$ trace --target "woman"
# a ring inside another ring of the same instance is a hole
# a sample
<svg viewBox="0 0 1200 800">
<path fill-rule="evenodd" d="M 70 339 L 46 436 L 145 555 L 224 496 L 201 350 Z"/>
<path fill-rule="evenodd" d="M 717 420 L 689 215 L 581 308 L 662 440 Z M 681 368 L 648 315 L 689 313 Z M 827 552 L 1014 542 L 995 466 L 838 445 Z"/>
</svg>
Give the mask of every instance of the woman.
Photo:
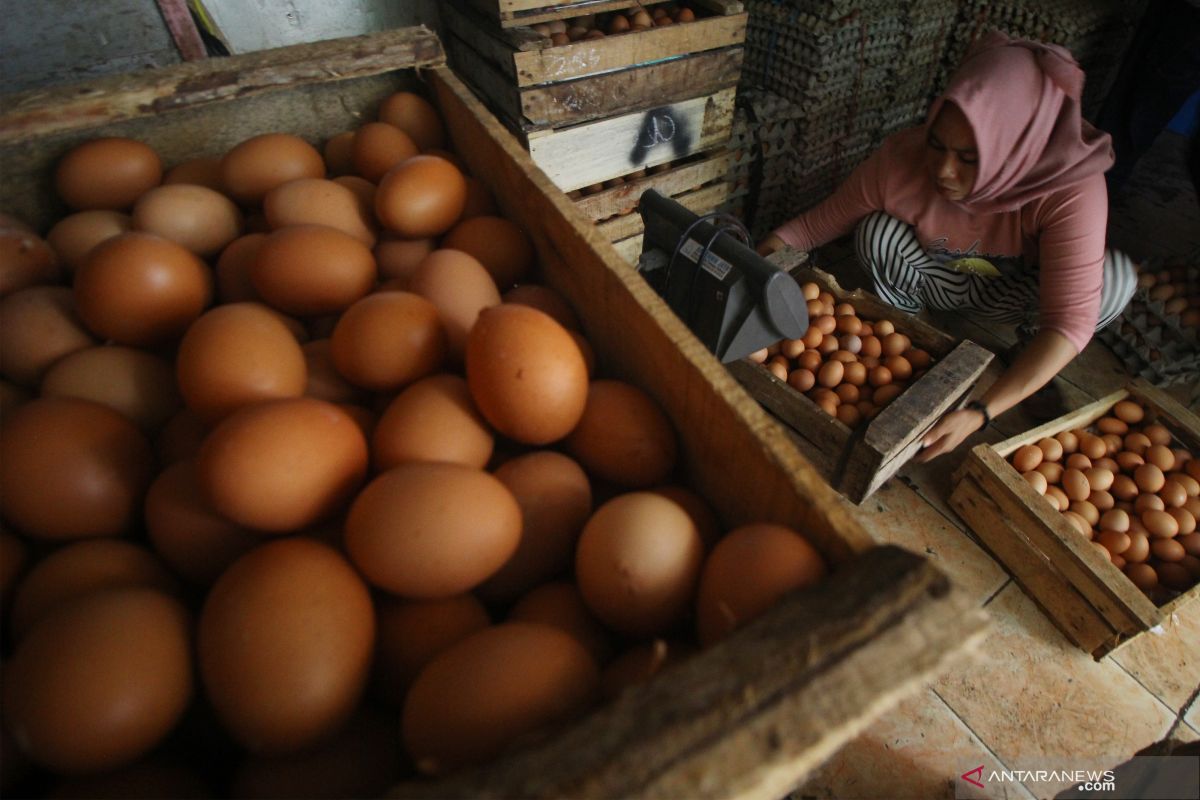
<svg viewBox="0 0 1200 800">
<path fill-rule="evenodd" d="M 775 230 L 758 248 L 765 255 L 787 244 L 805 251 L 856 230 L 855 251 L 872 276 L 878 296 L 913 314 L 922 309 L 968 309 L 974 318 L 1016 326 L 1023 345 L 1000 378 L 976 402 L 945 415 L 924 435 L 920 462 L 948 452 L 999 414 L 1044 388 L 1082 350 L 1094 332 L 1118 317 L 1137 287 L 1134 266 L 1127 256 L 1105 248 L 1108 200 L 1103 173 L 1114 163 L 1109 137 L 1083 120 L 1079 109 L 1084 73 L 1065 49 L 989 33 L 978 42 L 929 111 L 926 124 L 893 135 L 825 201 Z"/>
</svg>

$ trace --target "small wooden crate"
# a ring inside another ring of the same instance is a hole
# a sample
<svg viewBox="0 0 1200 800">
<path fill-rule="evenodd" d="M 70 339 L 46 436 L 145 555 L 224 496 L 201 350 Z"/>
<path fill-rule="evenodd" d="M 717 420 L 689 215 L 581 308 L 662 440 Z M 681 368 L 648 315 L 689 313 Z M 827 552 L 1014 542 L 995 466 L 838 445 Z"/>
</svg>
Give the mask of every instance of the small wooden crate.
<svg viewBox="0 0 1200 800">
<path fill-rule="evenodd" d="M 651 7 L 666 0 L 560 0 L 554 3 L 543 0 L 466 0 L 470 6 L 504 28 L 523 26 L 560 19 L 566 19 L 587 14 L 641 7 Z M 741 11 L 741 4 L 732 0 L 703 0 L 700 4 L 711 5 L 714 1 Z"/>
<path fill-rule="evenodd" d="M 841 302 L 851 303 L 863 318 L 891 321 L 897 330 L 909 336 L 915 346 L 930 352 L 936 363 L 866 424 L 853 429 L 823 411 L 815 402 L 779 379 L 761 365 L 742 360 L 728 365 L 731 372 L 784 426 L 801 450 L 834 487 L 854 503 L 861 503 L 908 462 L 920 447 L 921 437 L 944 413 L 962 403 L 994 355 L 970 340 L 959 341 L 859 289 L 849 293 L 840 287 L 832 276 L 817 269 L 797 268 L 790 270 L 799 282 L 814 281 Z M 780 255 L 777 260 L 793 257 Z"/>
<path fill-rule="evenodd" d="M 650 680 L 544 740 L 442 781 L 409 781 L 392 789 L 388 796 L 532 798 L 607 797 L 779 798 L 876 717 L 921 687 L 983 638 L 985 615 L 924 558 L 895 547 L 877 547 L 797 450 L 774 436 L 769 419 L 643 280 L 627 265 L 445 64 L 437 37 L 419 27 L 116 76 L 73 86 L 6 97 L 0 117 L 0 207 L 45 231 L 64 210 L 53 192 L 53 166 L 68 149 L 95 136 L 129 136 L 152 145 L 169 165 L 200 155 L 217 155 L 250 136 L 279 130 L 299 135 L 316 144 L 368 121 L 383 98 L 400 89 L 427 93 L 441 110 L 455 151 L 495 197 L 502 212 L 527 230 L 537 251 L 542 280 L 571 302 L 606 374 L 634 383 L 655 397 L 675 424 L 689 484 L 710 502 L 726 527 L 757 520 L 784 523 L 804 532 L 836 568 L 822 584 L 787 598 L 762 618 L 681 665 L 667 680 Z"/>
<path fill-rule="evenodd" d="M 994 445 L 978 444 L 958 471 L 949 503 L 1067 638 L 1098 659 L 1144 631 L 1153 629 L 1184 605 L 1200 599 L 1200 585 L 1186 591 L 1159 608 L 1114 565 L 1076 531 L 1070 523 L 1031 487 L 1006 459 L 1018 448 L 1066 430 L 1084 427 L 1103 416 L 1119 401 L 1131 397 L 1147 408 L 1191 451 L 1200 453 L 1200 420 L 1168 395 L 1139 378 L 1128 387 L 1048 423 Z"/>
<path fill-rule="evenodd" d="M 497 29 L 493 21 L 454 1 L 442 5 L 447 47 L 452 66 L 489 104 L 561 190 L 570 191 L 726 144 L 732 132 L 735 93 L 743 59 L 747 13 L 730 0 L 706 0 L 698 4 L 717 11 L 691 22 L 556 46 L 527 27 Z"/>
</svg>

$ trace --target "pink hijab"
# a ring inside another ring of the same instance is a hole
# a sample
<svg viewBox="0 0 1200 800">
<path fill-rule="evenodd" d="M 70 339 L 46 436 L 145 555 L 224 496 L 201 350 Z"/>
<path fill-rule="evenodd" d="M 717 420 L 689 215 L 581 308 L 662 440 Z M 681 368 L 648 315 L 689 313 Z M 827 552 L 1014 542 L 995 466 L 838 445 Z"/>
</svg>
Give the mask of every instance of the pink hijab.
<svg viewBox="0 0 1200 800">
<path fill-rule="evenodd" d="M 975 134 L 979 156 L 975 188 L 961 203 L 972 211 L 994 212 L 1014 210 L 1045 194 L 1107 170 L 1115 162 L 1110 137 L 1082 119 L 1080 105 L 1084 73 L 1066 48 L 1011 38 L 999 32 L 990 32 L 979 39 L 949 81 L 946 91 L 931 105 L 926 124 L 928 128 L 946 100 L 953 102 L 963 111 Z"/>
</svg>

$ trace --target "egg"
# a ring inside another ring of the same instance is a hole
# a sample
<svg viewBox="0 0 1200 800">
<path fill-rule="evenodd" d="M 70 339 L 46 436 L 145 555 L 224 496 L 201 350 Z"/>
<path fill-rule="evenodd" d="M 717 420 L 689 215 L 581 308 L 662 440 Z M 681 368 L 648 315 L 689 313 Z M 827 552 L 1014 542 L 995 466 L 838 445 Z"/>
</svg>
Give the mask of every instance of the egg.
<svg viewBox="0 0 1200 800">
<path fill-rule="evenodd" d="M 1014 452 L 1011 459 L 1014 467 L 1021 473 L 1025 473 L 1037 468 L 1044 458 L 1044 453 L 1042 449 L 1036 445 L 1023 445 Z"/>
<path fill-rule="evenodd" d="M 1165 485 L 1165 477 L 1162 470 L 1156 465 L 1150 463 L 1146 463 L 1136 468 L 1133 476 L 1138 488 L 1144 492 L 1157 492 Z"/>
<path fill-rule="evenodd" d="M 697 595 L 697 625 L 701 645 L 709 646 L 765 612 L 787 593 L 820 581 L 829 572 L 824 560 L 807 540 L 794 530 L 776 524 L 758 523 L 735 528 L 719 541 L 705 562 Z"/>
<path fill-rule="evenodd" d="M 263 212 L 270 227 L 274 230 L 290 226 L 314 224 L 335 228 L 359 240 L 369 248 L 375 247 L 378 236 L 375 222 L 368 206 L 364 206 L 352 190 L 335 181 L 321 178 L 302 178 L 277 186 L 263 197 Z"/>
<path fill-rule="evenodd" d="M 513 493 L 495 477 L 479 469 L 454 463 L 408 462 L 384 472 L 366 486 L 352 504 L 344 527 L 345 544 L 350 557 L 371 583 L 397 595 L 416 598 L 446 597 L 472 589 L 497 571 L 515 552 L 521 535 L 522 513 Z M 428 530 L 438 530 L 438 537 L 428 537 Z M 470 504 L 461 501 L 470 496 Z"/>
<path fill-rule="evenodd" d="M 373 681 L 377 693 L 389 705 L 401 705 L 408 689 L 419 673 L 434 657 L 452 645 L 491 624 L 490 616 L 480 600 L 470 594 L 460 594 L 445 598 L 429 600 L 410 600 L 387 597 L 377 601 L 378 642 Z"/>
<path fill-rule="evenodd" d="M 366 244 L 348 233 L 322 225 L 295 225 L 271 232 L 262 243 L 250 268 L 250 278 L 255 290 L 267 304 L 282 312 L 298 316 L 316 316 L 341 312 L 370 292 L 378 278 L 374 257 Z"/>
<path fill-rule="evenodd" d="M 223 249 L 218 257 L 214 268 L 217 299 L 224 304 L 243 301 L 261 301 L 259 294 L 253 285 L 250 275 L 251 268 L 263 243 L 266 239 L 266 233 L 248 233 L 234 240 Z"/>
<path fill-rule="evenodd" d="M 1045 437 L 1036 442 L 1036 446 L 1042 451 L 1044 461 L 1057 462 L 1062 458 L 1064 453 L 1062 444 L 1057 440 L 1049 437 Z"/>
<path fill-rule="evenodd" d="M 101 771 L 132 762 L 159 744 L 180 720 L 193 695 L 189 615 L 178 601 L 154 589 L 134 585 L 98 590 L 54 610 L 29 630 L 5 666 L 4 695 L 5 721 L 26 754 L 41 765 L 60 772 Z"/>
<path fill-rule="evenodd" d="M 1130 521 L 1128 513 L 1125 510 L 1116 508 L 1105 511 L 1098 522 L 1101 529 L 1122 532 L 1127 532 L 1130 528 Z"/>
<path fill-rule="evenodd" d="M 401 288 L 406 289 L 413 273 L 422 260 L 436 249 L 437 243 L 433 237 L 414 239 L 405 239 L 394 234 L 385 232 L 379 239 L 373 251 L 377 264 L 380 280 L 399 280 Z"/>
<path fill-rule="evenodd" d="M 331 338 L 331 356 L 338 371 L 354 385 L 373 391 L 395 391 L 437 370 L 446 358 L 448 337 L 436 306 L 424 297 L 408 292 L 386 292 L 369 295 L 351 305 L 336 323 Z"/>
<path fill-rule="evenodd" d="M 62 275 L 62 258 L 52 246 L 31 230 L 0 227 L 0 298 L 21 289 L 39 285 L 57 283 Z"/>
<path fill-rule="evenodd" d="M 21 386 L 36 387 L 47 370 L 60 359 L 74 352 L 88 348 L 96 343 L 92 335 L 77 316 L 72 292 L 68 287 L 48 286 L 34 286 L 17 291 L 0 300 L 0 318 L 4 323 L 0 328 L 0 374 Z"/>
<path fill-rule="evenodd" d="M 1145 533 L 1133 531 L 1129 531 L 1130 541 L 1130 545 L 1122 554 L 1128 563 L 1143 563 L 1148 557 L 1150 552 L 1149 545 L 1149 539 Z"/>
<path fill-rule="evenodd" d="M 319 151 L 300 137 L 284 133 L 266 133 L 249 138 L 229 150 L 221 159 L 220 168 L 221 182 L 229 196 L 244 206 L 258 206 L 269 191 L 290 181 L 305 178 L 324 178 L 326 165 Z"/>
<path fill-rule="evenodd" d="M 1051 461 L 1042 461 L 1035 469 L 1046 477 L 1048 484 L 1056 485 L 1060 483 L 1062 475 L 1065 470 L 1064 465 Z"/>
<path fill-rule="evenodd" d="M 429 254 L 417 265 L 409 281 L 409 291 L 426 298 L 435 306 L 446 334 L 450 358 L 461 363 L 465 352 L 467 336 L 482 310 L 500 304 L 501 296 L 491 274 L 475 257 L 457 249 L 438 249 Z"/>
<path fill-rule="evenodd" d="M 175 184 L 191 184 L 206 187 L 224 193 L 225 189 L 220 176 L 220 158 L 213 156 L 202 156 L 181 162 L 168 170 L 164 175 L 162 182 L 164 185 Z"/>
<path fill-rule="evenodd" d="M 1095 466 L 1083 472 L 1092 491 L 1106 491 L 1111 488 L 1115 477 L 1113 472 L 1107 469 Z"/>
<path fill-rule="evenodd" d="M 1183 508 L 1169 508 L 1165 511 L 1175 519 L 1178 525 L 1178 535 L 1183 536 L 1193 533 L 1197 528 L 1197 520 L 1191 511 Z"/>
<path fill-rule="evenodd" d="M 116 236 L 131 231 L 134 224 L 129 214 L 113 210 L 88 210 L 74 213 L 60 219 L 48 232 L 46 239 L 68 271 L 72 273 L 83 263 L 86 257 L 95 246 Z"/>
<path fill-rule="evenodd" d="M 1061 512 L 1070 524 L 1071 523 L 1080 534 L 1089 540 L 1093 538 L 1094 532 L 1092 525 L 1081 515 L 1077 512 L 1072 510 L 1065 510 Z"/>
<path fill-rule="evenodd" d="M 548 314 L 569 330 L 579 331 L 581 327 L 578 318 L 568 302 L 562 294 L 551 288 L 540 284 L 529 283 L 519 285 L 505 292 L 502 296 L 502 302 L 515 303 L 532 306 Z M 789 357 L 797 357 L 799 353 Z"/>
<path fill-rule="evenodd" d="M 1149 509 L 1141 512 L 1140 517 L 1141 521 L 1153 539 L 1168 539 L 1174 537 L 1179 531 L 1179 523 L 1174 517 L 1162 510 Z"/>
<path fill-rule="evenodd" d="M 351 149 L 351 157 L 355 172 L 360 176 L 373 183 L 377 183 L 391 169 L 419 152 L 418 146 L 406 133 L 397 127 L 383 122 L 368 122 L 355 131 Z"/>
<path fill-rule="evenodd" d="M 215 422 L 241 407 L 265 400 L 302 396 L 306 388 L 307 368 L 303 350 L 276 312 L 258 303 L 231 303 L 207 311 L 189 327 L 180 344 L 175 369 L 180 392 L 187 406 L 208 423 Z"/>
<path fill-rule="evenodd" d="M 1130 548 L 1131 540 L 1127 533 L 1111 530 L 1102 530 L 1097 535 L 1095 541 L 1097 541 L 1108 550 L 1110 554 L 1117 555 L 1123 554 Z"/>
<path fill-rule="evenodd" d="M 491 458 L 494 442 L 493 433 L 474 405 L 464 379 L 458 375 L 436 374 L 421 379 L 405 387 L 386 407 L 372 433 L 371 446 L 373 465 L 379 472 L 409 461 L 439 461 L 463 464 L 477 468 L 483 468 Z"/>
<path fill-rule="evenodd" d="M 144 193 L 134 205 L 131 216 L 133 229 L 150 233 L 179 244 L 191 252 L 205 258 L 216 254 L 241 235 L 244 224 L 242 214 L 236 205 L 224 195 L 210 188 L 188 184 L 173 184 L 156 187 Z"/>
<path fill-rule="evenodd" d="M 584 412 L 564 442 L 567 450 L 589 474 L 626 488 L 646 488 L 665 481 L 674 469 L 679 449 L 674 428 L 663 410 L 653 398 L 643 390 L 626 382 L 608 379 L 592 381 L 588 388 Z"/>
<path fill-rule="evenodd" d="M 606 663 L 611 656 L 612 646 L 609 635 L 588 609 L 574 583 L 565 580 L 543 584 L 525 595 L 512 607 L 507 621 L 543 624 L 562 631 L 581 643 L 598 665 Z"/>
<path fill-rule="evenodd" d="M 1126 475 L 1115 475 L 1110 490 L 1115 497 L 1120 500 L 1131 500 L 1138 495 L 1139 489 L 1134 480 Z"/>
<path fill-rule="evenodd" d="M 1145 451 L 1145 458 L 1147 463 L 1155 465 L 1164 473 L 1168 472 L 1175 467 L 1175 458 L 1174 454 L 1169 447 L 1161 444 L 1153 444 Z"/>
<path fill-rule="evenodd" d="M 1135 498 L 1134 505 L 1134 510 L 1138 513 L 1148 510 L 1152 510 L 1161 511 L 1165 510 L 1165 504 L 1159 496 L 1149 493 L 1142 493 Z"/>
<path fill-rule="evenodd" d="M 152 345 L 177 337 L 200 315 L 210 302 L 213 291 L 211 271 L 203 261 L 180 245 L 152 234 L 133 232 L 111 238 L 94 248 L 76 274 L 74 284 L 74 296 L 77 313 L 86 326 L 98 336 L 126 345 Z"/>
<path fill-rule="evenodd" d="M 704 553 L 704 546 L 695 524 L 684 509 L 666 497 L 651 492 L 631 492 L 613 498 L 598 508 L 588 520 L 579 538 L 575 556 L 576 579 L 586 604 L 600 620 L 616 631 L 633 636 L 651 635 L 666 630 L 681 620 L 692 600 Z"/>
<path fill-rule="evenodd" d="M 535 261 L 533 245 L 527 233 L 512 221 L 498 216 L 476 216 L 461 221 L 448 231 L 441 243 L 442 247 L 463 251 L 475 257 L 490 273 L 501 291 L 527 279 L 532 272 Z"/>
<path fill-rule="evenodd" d="M 1078 436 L 1079 446 L 1079 452 L 1091 459 L 1096 459 L 1104 457 L 1108 452 L 1108 445 L 1099 437 L 1088 433 L 1084 433 Z"/>
<path fill-rule="evenodd" d="M 326 172 L 332 176 L 341 176 L 346 175 L 354 171 L 353 154 L 353 145 L 356 131 L 351 130 L 338 133 L 326 140 L 322 148 L 322 154 L 326 167 Z"/>
<path fill-rule="evenodd" d="M 392 125 L 408 134 L 422 151 L 444 147 L 446 143 L 444 127 L 440 115 L 434 106 L 422 96 L 412 92 L 396 92 L 383 100 L 378 111 L 378 119 L 382 122 Z"/>
<path fill-rule="evenodd" d="M 55 186 L 60 197 L 75 210 L 106 209 L 120 210 L 129 208 L 144 193 L 162 181 L 163 167 L 161 159 L 155 150 L 142 142 L 122 137 L 104 137 L 90 140 L 74 147 L 65 154 L 55 167 Z"/>
<path fill-rule="evenodd" d="M 345 723 L 359 702 L 368 679 L 376 634 L 375 614 L 367 586 L 342 555 L 329 547 L 305 536 L 267 542 L 238 559 L 219 578 L 206 597 L 198 623 L 196 647 L 200 677 L 214 712 L 232 738 L 251 753 L 291 753 L 307 748 L 332 735 Z"/>
<path fill-rule="evenodd" d="M 1073 431 L 1063 431 L 1053 437 L 1061 444 L 1064 454 L 1069 455 L 1077 452 L 1079 445 L 1079 438 Z"/>
<path fill-rule="evenodd" d="M 1172 477 L 1167 479 L 1162 487 L 1158 492 L 1158 496 L 1162 499 L 1167 508 L 1179 508 L 1185 504 L 1187 497 L 1187 493 L 1183 486 Z"/>
<path fill-rule="evenodd" d="M 318 522 L 339 509 L 359 487 L 368 467 L 367 443 L 357 423 L 336 405 L 309 398 L 288 398 L 260 402 L 235 410 L 215 427 L 200 450 L 198 465 L 202 486 L 216 510 L 236 523 L 252 529 L 277 532 L 294 531 Z"/>
<path fill-rule="evenodd" d="M 217 513 L 202 490 L 195 460 L 187 459 L 170 465 L 157 476 L 146 494 L 144 513 L 146 529 L 152 549 L 172 571 L 195 586 L 208 587 L 234 561 L 262 541 L 261 536 L 234 523 Z"/>
<path fill-rule="evenodd" d="M 73 397 L 93 401 L 110 407 L 127 417 L 150 436 L 155 433 L 181 408 L 182 402 L 176 387 L 172 365 L 163 358 L 141 350 L 117 345 L 105 345 L 76 351 L 61 358 L 48 369 L 42 379 L 41 394 L 45 397 Z"/>
<path fill-rule="evenodd" d="M 1165 426 L 1156 423 L 1147 425 L 1143 428 L 1143 433 L 1150 441 L 1152 445 L 1168 446 L 1171 442 L 1171 435 L 1169 431 Z"/>
<path fill-rule="evenodd" d="M 1186 555 L 1186 551 L 1182 544 L 1175 539 L 1171 538 L 1154 538 L 1150 543 L 1151 553 L 1157 558 L 1167 562 L 1178 562 Z"/>
<path fill-rule="evenodd" d="M 1122 436 L 1128 433 L 1129 428 L 1127 423 L 1117 417 L 1106 417 L 1099 418 L 1095 423 L 1096 427 L 1101 433 L 1106 435 L 1111 434 Z"/>
<path fill-rule="evenodd" d="M 390 170 L 380 181 L 375 197 L 375 213 L 382 226 L 407 238 L 438 236 L 449 230 L 460 218 L 466 202 L 466 181 L 461 171 L 447 160 L 434 156 L 418 155 L 406 160 Z"/>
<path fill-rule="evenodd" d="M 1121 470 L 1131 473 L 1139 466 L 1145 463 L 1144 458 L 1138 454 L 1127 451 L 1122 451 L 1116 454 L 1115 460 Z"/>
<path fill-rule="evenodd" d="M 61 540 L 97 536 L 119 535 L 129 530 L 136 519 L 153 467 L 153 454 L 145 437 L 127 418 L 105 406 L 89 401 L 70 398 L 44 398 L 27 402 L 5 419 L 0 444 L 0 494 L 4 495 L 4 517 L 20 531 L 32 537 Z"/>
<path fill-rule="evenodd" d="M 1071 500 L 1075 501 L 1086 500 L 1092 490 L 1086 476 L 1082 471 L 1072 468 L 1068 468 L 1063 474 L 1061 482 L 1063 490 Z"/>
<path fill-rule="evenodd" d="M 1087 501 L 1097 508 L 1101 513 L 1115 507 L 1116 501 L 1110 492 L 1103 490 L 1093 490 L 1089 496 Z"/>
<path fill-rule="evenodd" d="M 440 653 L 420 672 L 405 701 L 401 726 L 406 749 L 421 772 L 436 775 L 491 758 L 519 740 L 580 713 L 592 703 L 598 691 L 599 671 L 593 659 L 578 641 L 554 627 L 526 622 L 509 622 L 476 632 Z"/>
<path fill-rule="evenodd" d="M 1084 472 L 1089 469 L 1093 468 L 1094 464 L 1089 457 L 1080 452 L 1076 452 L 1068 456 L 1065 462 L 1066 469 L 1076 469 Z"/>
</svg>

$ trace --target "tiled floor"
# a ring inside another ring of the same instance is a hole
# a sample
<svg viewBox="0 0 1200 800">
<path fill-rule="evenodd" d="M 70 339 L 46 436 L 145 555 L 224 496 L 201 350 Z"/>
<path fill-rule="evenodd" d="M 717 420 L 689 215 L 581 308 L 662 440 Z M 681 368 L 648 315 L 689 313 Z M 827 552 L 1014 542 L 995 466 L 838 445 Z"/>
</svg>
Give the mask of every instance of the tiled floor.
<svg viewBox="0 0 1200 800">
<path fill-rule="evenodd" d="M 854 512 L 879 541 L 893 542 L 929 556 L 989 611 L 994 625 L 979 654 L 958 664 L 926 691 L 907 700 L 839 752 L 792 795 L 797 798 L 954 798 L 958 776 L 983 764 L 986 770 L 1112 768 L 1143 748 L 1168 737 L 1179 742 L 1200 740 L 1200 602 L 1186 606 L 1157 633 L 1145 633 L 1099 662 L 1070 643 L 976 540 L 946 503 L 954 471 L 971 444 L 998 441 L 1034 426 L 1014 409 L 953 454 L 928 465 L 911 465 Z M 1155 255 L 1200 253 L 1200 204 L 1179 169 L 1183 139 L 1167 133 L 1140 164 L 1126 196 L 1114 202 L 1109 241 L 1139 258 Z M 1095 341 L 1065 372 L 1069 401 L 1079 405 L 1118 389 L 1128 379 L 1123 366 L 1103 344 Z M 1065 785 L 987 781 L 980 790 L 958 780 L 958 797 L 1050 798 Z M 991 347 L 1005 344 L 995 333 L 941 317 L 934 323 Z M 1194 411 L 1200 410 L 1200 382 L 1172 388 L 1172 393 Z"/>
</svg>

